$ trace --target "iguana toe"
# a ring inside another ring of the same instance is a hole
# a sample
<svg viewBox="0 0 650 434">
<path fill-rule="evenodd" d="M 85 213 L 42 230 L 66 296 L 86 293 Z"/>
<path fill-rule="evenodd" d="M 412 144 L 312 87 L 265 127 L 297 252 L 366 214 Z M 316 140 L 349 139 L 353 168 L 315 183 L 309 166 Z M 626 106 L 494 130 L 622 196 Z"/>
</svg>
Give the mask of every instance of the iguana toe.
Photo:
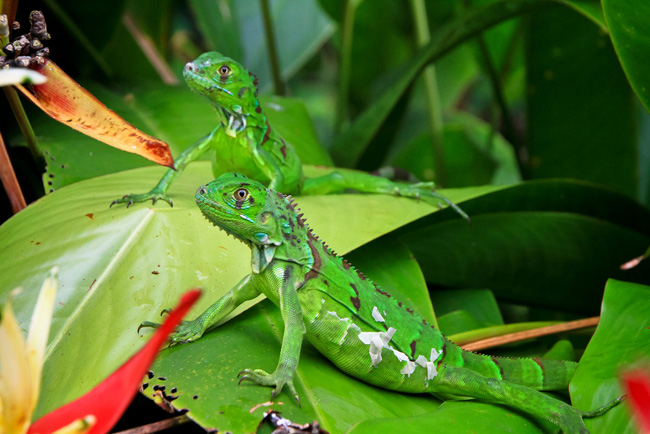
<svg viewBox="0 0 650 434">
<path fill-rule="evenodd" d="M 144 322 L 143 322 L 138 326 L 137 333 L 139 334 L 141 329 L 144 328 L 152 328 L 156 329 L 156 328 L 160 327 L 160 324 L 154 322 L 146 321 Z"/>
<path fill-rule="evenodd" d="M 120 198 L 113 201 L 110 206 L 111 207 L 115 204 L 120 204 L 125 203 L 127 208 L 136 203 L 145 202 L 152 199 L 152 204 L 155 204 L 157 200 L 162 200 L 166 202 L 171 206 L 173 206 L 172 200 L 163 193 L 154 189 L 148 193 L 140 194 L 128 194 Z"/>
<path fill-rule="evenodd" d="M 196 341 L 203 335 L 204 330 L 201 324 L 195 321 L 182 321 L 176 328 L 176 330 L 169 336 L 169 346 Z M 149 327 L 155 329 L 161 326 L 160 324 L 149 321 L 145 321 L 138 326 L 138 333 L 143 328 Z M 161 315 L 168 314 L 172 309 L 164 309 L 161 313 Z"/>
<path fill-rule="evenodd" d="M 435 204 L 442 208 L 443 203 L 450 207 L 466 220 L 470 222 L 469 216 L 459 207 L 442 194 L 435 192 L 435 184 L 432 182 L 422 182 L 414 184 L 396 184 L 393 191 L 393 195 L 412 198 L 418 201 L 422 200 L 432 204 Z"/>
<path fill-rule="evenodd" d="M 293 384 L 293 376 L 285 371 L 280 371 L 276 370 L 272 375 L 260 369 L 246 369 L 237 374 L 240 377 L 239 384 L 246 380 L 258 385 L 273 387 L 271 398 L 272 399 L 281 393 L 284 386 L 286 385 L 300 406 L 299 396 Z"/>
</svg>

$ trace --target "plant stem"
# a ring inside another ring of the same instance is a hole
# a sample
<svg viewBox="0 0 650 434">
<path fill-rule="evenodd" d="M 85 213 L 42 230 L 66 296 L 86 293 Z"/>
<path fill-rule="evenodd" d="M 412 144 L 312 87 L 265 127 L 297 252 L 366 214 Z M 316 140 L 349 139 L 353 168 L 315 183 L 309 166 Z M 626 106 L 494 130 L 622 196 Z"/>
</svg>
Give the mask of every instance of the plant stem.
<svg viewBox="0 0 650 434">
<path fill-rule="evenodd" d="M 138 427 L 122 431 L 114 434 L 149 434 L 162 431 L 191 421 L 189 417 L 184 414 L 179 416 L 152 423 Z"/>
<path fill-rule="evenodd" d="M 150 36 L 141 31 L 130 13 L 125 13 L 122 17 L 122 21 L 125 26 L 135 41 L 165 84 L 174 85 L 178 84 L 179 81 L 169 65 L 164 58 L 159 52 Z"/>
<path fill-rule="evenodd" d="M 38 146 L 38 143 L 34 132 L 25 112 L 19 97 L 15 89 L 9 86 L 4 86 L 3 90 L 9 102 L 9 104 L 22 132 L 32 156 L 36 160 L 42 159 L 42 154 Z"/>
<path fill-rule="evenodd" d="M 353 35 L 355 14 L 358 3 L 356 0 L 346 0 L 343 19 L 341 49 L 338 95 L 337 102 L 337 108 L 335 126 L 335 132 L 340 132 L 344 125 L 349 120 L 348 99 L 350 79 Z"/>
<path fill-rule="evenodd" d="M 0 134 L 0 179 L 5 190 L 10 200 L 13 213 L 17 213 L 26 207 L 26 203 L 9 157 L 3 140 Z"/>
<path fill-rule="evenodd" d="M 442 186 L 446 185 L 447 177 L 443 143 L 443 127 L 442 110 L 437 83 L 435 66 L 432 64 L 423 69 L 422 76 L 425 88 L 425 95 L 429 110 L 429 121 L 431 133 L 434 158 L 435 181 Z M 427 45 L 430 40 L 430 36 L 426 8 L 424 0 L 411 0 L 411 5 L 416 31 L 417 43 L 419 47 Z"/>
<path fill-rule="evenodd" d="M 520 332 L 511 333 L 496 337 L 479 340 L 462 346 L 466 351 L 478 351 L 502 345 L 547 335 L 570 331 L 594 326 L 598 325 L 600 317 L 592 317 L 584 319 L 577 320 Z"/>
<path fill-rule="evenodd" d="M 486 71 L 490 80 L 492 87 L 496 105 L 500 114 L 503 126 L 503 134 L 507 141 L 513 146 L 520 175 L 524 179 L 526 179 L 527 171 L 527 157 L 526 150 L 519 139 L 507 106 L 501 82 L 501 77 L 505 76 L 509 71 L 513 60 L 515 47 L 518 39 L 518 33 L 517 29 L 510 39 L 506 52 L 507 56 L 502 66 L 502 70 L 499 73 L 493 62 L 486 42 L 482 32 L 476 38 L 478 47 L 486 67 Z M 471 0 L 464 0 L 461 5 L 463 12 L 471 7 Z M 498 122 L 493 122 L 493 128 L 497 127 Z M 491 133 L 490 141 L 494 135 Z"/>
<path fill-rule="evenodd" d="M 281 76 L 278 53 L 277 52 L 276 44 L 273 25 L 269 4 L 269 0 L 260 0 L 265 31 L 267 46 L 274 85 L 276 95 L 284 96 L 286 92 L 285 91 L 284 83 Z"/>
<path fill-rule="evenodd" d="M 496 104 L 500 113 L 501 119 L 503 124 L 504 136 L 512 145 L 515 151 L 517 161 L 520 174 L 525 180 L 526 165 L 524 151 L 519 140 L 518 140 L 512 119 L 506 103 L 501 80 L 492 60 L 485 40 L 482 34 L 477 37 L 478 47 L 485 64 L 488 76 L 491 83 Z"/>
</svg>

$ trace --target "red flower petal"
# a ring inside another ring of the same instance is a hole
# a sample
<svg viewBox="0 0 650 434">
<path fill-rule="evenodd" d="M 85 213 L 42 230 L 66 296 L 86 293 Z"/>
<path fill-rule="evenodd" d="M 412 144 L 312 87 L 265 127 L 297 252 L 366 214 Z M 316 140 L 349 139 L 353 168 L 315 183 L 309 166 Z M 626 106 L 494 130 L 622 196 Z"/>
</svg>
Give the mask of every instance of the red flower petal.
<svg viewBox="0 0 650 434">
<path fill-rule="evenodd" d="M 650 433 L 650 372 L 638 369 L 626 372 L 623 376 L 623 382 L 627 391 L 630 406 L 640 429 L 641 433 Z"/>
<path fill-rule="evenodd" d="M 45 434 L 53 432 L 69 424 L 78 419 L 91 414 L 97 418 L 96 424 L 89 430 L 87 434 L 99 434 L 108 433 L 128 406 L 137 391 L 138 387 L 158 352 L 169 335 L 198 298 L 202 291 L 195 289 L 187 292 L 183 295 L 179 304 L 169 315 L 145 346 L 105 380 L 83 396 L 47 414 L 32 424 L 28 430 L 28 434 Z"/>
</svg>

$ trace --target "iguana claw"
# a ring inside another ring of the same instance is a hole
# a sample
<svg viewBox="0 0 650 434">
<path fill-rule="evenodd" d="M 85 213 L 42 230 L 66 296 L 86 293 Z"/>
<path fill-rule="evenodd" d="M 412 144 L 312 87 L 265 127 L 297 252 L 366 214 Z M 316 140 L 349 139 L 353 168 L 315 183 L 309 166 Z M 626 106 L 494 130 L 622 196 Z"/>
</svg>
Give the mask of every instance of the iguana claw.
<svg viewBox="0 0 650 434">
<path fill-rule="evenodd" d="M 240 385 L 245 380 L 250 381 L 258 385 L 274 387 L 271 394 L 271 401 L 275 397 L 280 394 L 285 384 L 286 384 L 293 396 L 300 406 L 299 396 L 293 384 L 293 374 L 285 371 L 277 370 L 272 374 L 270 374 L 260 369 L 245 369 L 238 374 L 240 378 L 238 384 Z"/>
<path fill-rule="evenodd" d="M 171 333 L 169 339 L 169 346 L 196 341 L 203 335 L 204 330 L 200 322 L 194 321 L 182 321 L 176 328 L 175 332 Z M 161 326 L 160 324 L 149 321 L 145 321 L 138 326 L 138 334 L 142 328 L 150 327 L 155 329 Z M 168 313 L 172 310 L 170 309 L 164 309 L 161 313 L 161 315 Z"/>
<path fill-rule="evenodd" d="M 423 200 L 428 202 L 437 204 L 442 210 L 442 204 L 444 203 L 450 207 L 469 223 L 470 223 L 470 218 L 464 211 L 450 200 L 444 196 L 435 191 L 435 184 L 432 182 L 420 182 L 420 183 L 400 185 L 396 188 L 395 195 L 400 196 L 404 196 L 414 198 L 418 201 Z"/>
<path fill-rule="evenodd" d="M 139 334 L 141 329 L 144 328 L 150 327 L 155 329 L 160 327 L 160 324 L 148 321 L 144 321 L 146 322 L 142 322 L 138 327 L 137 332 Z"/>
</svg>

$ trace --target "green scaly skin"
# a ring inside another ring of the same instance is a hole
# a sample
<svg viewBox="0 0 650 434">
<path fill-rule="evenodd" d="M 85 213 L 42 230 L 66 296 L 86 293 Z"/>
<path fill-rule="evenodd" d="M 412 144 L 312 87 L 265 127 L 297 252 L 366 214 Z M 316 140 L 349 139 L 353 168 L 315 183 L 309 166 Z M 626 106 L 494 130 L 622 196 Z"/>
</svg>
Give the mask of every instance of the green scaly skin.
<svg viewBox="0 0 650 434">
<path fill-rule="evenodd" d="M 582 418 L 600 415 L 618 403 L 619 399 L 593 412 L 584 412 L 538 391 L 566 389 L 577 363 L 557 360 L 497 358 L 465 351 L 451 342 L 440 332 L 329 249 L 309 228 L 292 199 L 240 174 L 225 174 L 196 192 L 196 202 L 208 220 L 248 245 L 252 253 L 252 272 L 228 293 L 193 321 L 184 322 L 170 339 L 172 344 L 196 341 L 208 329 L 242 303 L 262 293 L 280 308 L 285 326 L 278 366 L 273 373 L 247 369 L 240 374 L 242 380 L 273 387 L 273 397 L 286 385 L 297 400 L 293 379 L 299 358 L 303 335 L 341 370 L 359 379 L 384 388 L 411 393 L 431 393 L 443 399 L 460 399 L 473 398 L 506 405 L 551 420 L 567 434 L 588 433 Z M 155 323 L 145 322 L 140 327 L 158 327 Z"/>
<path fill-rule="evenodd" d="M 237 62 L 216 52 L 207 52 L 184 67 L 184 77 L 190 89 L 205 97 L 216 109 L 220 124 L 208 135 L 189 147 L 175 161 L 175 170 L 170 169 L 152 190 L 144 194 L 130 194 L 116 200 L 111 204 L 125 203 L 129 206 L 136 202 L 164 200 L 173 205 L 166 193 L 174 178 L 190 163 L 209 150 L 216 150 L 216 155 L 212 166 L 215 177 L 227 172 L 236 171 L 263 183 L 273 190 L 291 194 L 311 195 L 332 193 L 352 189 L 365 193 L 388 194 L 415 198 L 436 204 L 444 203 L 454 208 L 460 215 L 469 220 L 466 214 L 445 197 L 433 191 L 434 183 L 403 184 L 394 182 L 388 179 L 356 171 L 337 171 L 321 177 L 306 179 L 303 175 L 301 161 L 291 144 L 287 142 L 270 126 L 257 99 L 257 87 L 256 78 Z"/>
</svg>

